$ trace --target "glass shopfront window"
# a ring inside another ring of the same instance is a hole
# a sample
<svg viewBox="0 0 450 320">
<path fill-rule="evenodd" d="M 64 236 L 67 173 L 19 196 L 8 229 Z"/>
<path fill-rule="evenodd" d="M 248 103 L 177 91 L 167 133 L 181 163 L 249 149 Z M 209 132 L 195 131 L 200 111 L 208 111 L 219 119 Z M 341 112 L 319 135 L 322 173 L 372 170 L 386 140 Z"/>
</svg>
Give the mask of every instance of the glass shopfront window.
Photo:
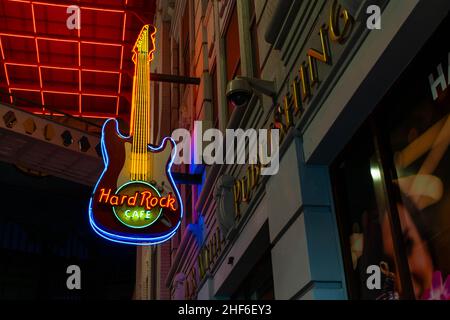
<svg viewBox="0 0 450 320">
<path fill-rule="evenodd" d="M 447 32 L 450 28 L 449 18 L 443 24 L 385 97 L 380 105 L 358 132 L 331 168 L 334 179 L 334 190 L 350 299 L 391 299 L 408 298 L 441 300 L 450 298 L 450 100 L 450 45 Z M 377 266 L 381 272 L 381 288 L 372 288 L 367 282 L 372 273 L 368 272 L 369 266 Z"/>
<path fill-rule="evenodd" d="M 393 243 L 391 233 L 383 230 L 387 225 L 388 229 L 390 224 L 386 224 L 387 198 L 386 192 L 383 187 L 380 165 L 376 154 L 371 132 L 367 126 L 360 130 L 346 150 L 343 157 L 338 160 L 334 171 L 339 187 L 335 189 L 336 195 L 336 201 L 342 215 L 341 230 L 343 237 L 344 247 L 351 250 L 346 250 L 348 266 L 348 280 L 350 287 L 351 295 L 362 299 L 395 298 L 387 296 L 394 294 L 394 286 L 393 279 L 389 277 L 389 272 L 396 269 L 395 260 L 384 253 L 383 243 Z M 367 288 L 365 272 L 370 265 L 383 266 L 383 287 L 387 290 L 375 292 Z"/>
</svg>

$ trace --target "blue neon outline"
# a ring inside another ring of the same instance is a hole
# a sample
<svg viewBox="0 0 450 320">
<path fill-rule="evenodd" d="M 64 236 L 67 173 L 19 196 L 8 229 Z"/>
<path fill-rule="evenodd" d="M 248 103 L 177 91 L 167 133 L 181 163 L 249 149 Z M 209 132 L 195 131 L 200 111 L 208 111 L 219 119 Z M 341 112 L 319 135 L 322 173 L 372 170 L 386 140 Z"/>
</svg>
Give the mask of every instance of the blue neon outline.
<svg viewBox="0 0 450 320">
<path fill-rule="evenodd" d="M 116 126 L 116 132 L 120 138 L 125 139 L 131 138 L 131 136 L 125 136 L 120 133 L 117 120 L 113 118 L 110 118 L 105 121 L 102 127 L 101 146 L 102 153 L 105 166 L 103 171 L 98 180 L 93 190 L 89 205 L 89 218 L 91 226 L 97 234 L 106 239 L 114 242 L 133 245 L 155 245 L 166 241 L 173 237 L 179 228 L 180 227 L 184 212 L 184 208 L 181 196 L 172 175 L 171 170 L 174 160 L 174 155 L 176 155 L 177 146 L 174 140 L 170 137 L 165 137 L 159 146 L 155 147 L 148 145 L 148 149 L 152 151 L 158 151 L 162 149 L 168 139 L 173 143 L 173 149 L 171 154 L 171 158 L 167 167 L 166 170 L 175 192 L 179 199 L 180 211 L 180 219 L 178 223 L 172 231 L 172 232 L 164 236 L 146 238 L 142 237 L 124 236 L 108 232 L 99 227 L 95 222 L 92 211 L 92 199 L 96 191 L 99 184 L 108 168 L 109 160 L 104 141 L 105 137 L 104 131 L 106 126 L 110 121 L 114 121 Z"/>
<path fill-rule="evenodd" d="M 133 245 L 141 245 L 143 246 L 154 245 L 158 244 L 163 243 L 170 239 L 177 231 L 176 229 L 169 234 L 164 238 L 165 237 L 159 237 L 162 238 L 158 241 L 152 241 L 144 239 L 143 241 L 130 242 L 113 239 L 117 236 L 116 235 L 108 232 L 106 232 L 98 228 L 95 224 L 91 222 L 91 226 L 96 233 L 103 238 L 107 239 L 107 240 L 119 243 Z"/>
<path fill-rule="evenodd" d="M 122 236 L 112 233 L 106 231 L 97 226 L 97 225 L 93 219 L 91 219 L 91 226 L 92 226 L 97 230 L 106 236 L 111 236 L 109 237 L 127 240 L 129 239 L 139 241 L 149 241 L 165 239 L 167 237 L 171 238 L 177 230 L 178 229 L 181 222 L 179 222 L 172 232 L 164 236 L 159 237 L 147 238 L 139 237 L 141 238 Z M 92 204 L 92 197 L 90 201 L 90 207 Z M 92 214 L 92 210 L 90 208 L 90 215 Z M 132 242 L 128 242 L 129 244 L 134 243 Z"/>
<path fill-rule="evenodd" d="M 150 245 L 154 245 L 166 242 L 168 240 L 174 235 L 172 234 L 171 234 L 169 235 L 171 236 L 166 239 L 160 241 L 146 242 L 147 241 L 139 242 L 128 242 L 117 240 L 114 239 L 105 235 L 99 230 L 96 229 L 98 228 L 91 223 L 91 227 L 93 228 L 94 232 L 98 234 L 101 237 L 110 241 L 123 244 L 131 245 L 146 246 Z M 173 232 L 176 233 L 176 232 L 177 231 Z M 115 236 L 112 234 L 111 234 L 111 235 Z"/>
</svg>

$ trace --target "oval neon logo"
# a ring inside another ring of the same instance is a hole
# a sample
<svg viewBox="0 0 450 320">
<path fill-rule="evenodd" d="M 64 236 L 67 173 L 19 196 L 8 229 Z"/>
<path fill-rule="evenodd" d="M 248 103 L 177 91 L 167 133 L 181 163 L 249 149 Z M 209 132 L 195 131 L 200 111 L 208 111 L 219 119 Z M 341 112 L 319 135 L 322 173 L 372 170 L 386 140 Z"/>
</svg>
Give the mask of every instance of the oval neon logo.
<svg viewBox="0 0 450 320">
<path fill-rule="evenodd" d="M 134 228 L 144 228 L 149 226 L 158 220 L 162 212 L 162 207 L 159 205 L 162 199 L 159 191 L 152 185 L 146 182 L 138 181 L 133 181 L 125 184 L 118 188 L 115 194 L 118 197 L 111 200 L 117 199 L 118 202 L 112 202 L 113 211 L 120 222 L 129 227 Z"/>
</svg>

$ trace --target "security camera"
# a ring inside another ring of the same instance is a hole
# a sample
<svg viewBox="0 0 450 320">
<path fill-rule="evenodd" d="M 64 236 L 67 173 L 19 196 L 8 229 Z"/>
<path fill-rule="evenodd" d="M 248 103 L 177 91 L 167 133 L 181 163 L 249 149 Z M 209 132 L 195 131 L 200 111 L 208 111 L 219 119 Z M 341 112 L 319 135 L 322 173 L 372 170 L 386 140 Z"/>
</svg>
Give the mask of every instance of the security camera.
<svg viewBox="0 0 450 320">
<path fill-rule="evenodd" d="M 271 96 L 273 99 L 276 93 L 275 88 L 275 82 L 258 79 L 243 77 L 237 77 L 229 82 L 227 86 L 226 95 L 228 100 L 237 108 L 245 107 L 249 102 L 254 92 L 254 91 Z"/>
<path fill-rule="evenodd" d="M 234 106 L 238 108 L 246 106 L 250 100 L 253 93 L 253 91 L 249 84 L 247 80 L 238 77 L 234 79 L 228 83 L 227 88 L 226 95 L 228 99 Z"/>
</svg>

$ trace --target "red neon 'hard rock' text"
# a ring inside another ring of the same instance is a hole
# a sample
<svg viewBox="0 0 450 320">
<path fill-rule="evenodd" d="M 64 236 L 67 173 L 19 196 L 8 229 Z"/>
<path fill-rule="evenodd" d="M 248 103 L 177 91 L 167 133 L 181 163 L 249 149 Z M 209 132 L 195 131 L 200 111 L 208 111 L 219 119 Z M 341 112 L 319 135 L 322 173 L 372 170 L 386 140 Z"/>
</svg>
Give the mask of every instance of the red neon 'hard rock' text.
<svg viewBox="0 0 450 320">
<path fill-rule="evenodd" d="M 99 195 L 98 200 L 99 203 L 109 204 L 112 206 L 120 206 L 125 204 L 130 207 L 138 206 L 143 207 L 147 210 L 151 210 L 156 207 L 167 208 L 172 211 L 176 211 L 175 204 L 176 199 L 170 192 L 167 196 L 161 197 L 155 196 L 149 191 L 136 192 L 133 196 L 112 194 L 112 189 L 105 190 L 107 189 L 102 188 Z"/>
</svg>

